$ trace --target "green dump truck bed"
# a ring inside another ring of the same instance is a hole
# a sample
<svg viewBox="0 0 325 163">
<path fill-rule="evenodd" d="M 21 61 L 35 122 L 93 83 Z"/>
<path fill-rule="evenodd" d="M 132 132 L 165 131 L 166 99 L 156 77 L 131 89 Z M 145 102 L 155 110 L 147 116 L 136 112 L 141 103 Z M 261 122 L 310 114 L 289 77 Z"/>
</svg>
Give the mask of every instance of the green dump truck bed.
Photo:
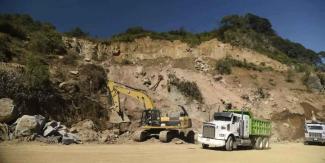
<svg viewBox="0 0 325 163">
<path fill-rule="evenodd" d="M 250 126 L 249 124 L 250 128 L 249 133 L 250 135 L 261 136 L 270 136 L 271 134 L 271 123 L 270 121 L 255 119 L 251 117 L 250 122 Z"/>
<path fill-rule="evenodd" d="M 262 120 L 253 118 L 253 114 L 252 113 L 248 111 L 234 110 L 223 111 L 225 112 L 233 112 L 235 113 L 249 115 L 250 119 L 249 130 L 249 134 L 253 136 L 269 136 L 271 135 L 271 131 L 272 127 L 271 126 L 271 122 L 266 120 Z"/>
</svg>

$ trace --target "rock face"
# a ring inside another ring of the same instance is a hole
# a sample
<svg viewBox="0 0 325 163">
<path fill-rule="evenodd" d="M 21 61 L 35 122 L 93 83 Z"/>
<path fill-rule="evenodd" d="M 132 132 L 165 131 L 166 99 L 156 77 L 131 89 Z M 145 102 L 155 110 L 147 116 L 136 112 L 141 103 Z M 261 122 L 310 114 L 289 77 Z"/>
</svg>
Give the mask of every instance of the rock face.
<svg viewBox="0 0 325 163">
<path fill-rule="evenodd" d="M 279 62 L 269 58 L 266 56 L 253 51 L 247 49 L 243 49 L 235 48 L 229 44 L 222 43 L 216 39 L 212 39 L 201 44 L 196 47 L 192 48 L 187 44 L 177 40 L 173 41 L 151 39 L 150 37 L 146 37 L 137 39 L 131 42 L 116 42 L 110 43 L 94 42 L 89 40 L 73 38 L 63 37 L 63 41 L 67 49 L 74 51 L 84 58 L 85 61 L 89 62 L 92 60 L 101 60 L 102 58 L 116 56 L 127 59 L 133 61 L 149 59 L 154 59 L 158 58 L 169 57 L 173 59 L 178 59 L 188 57 L 200 57 L 202 56 L 213 59 L 220 59 L 229 56 L 239 60 L 246 60 L 251 63 L 259 65 L 262 63 L 266 66 L 269 66 L 276 70 L 283 71 L 287 70 L 287 66 L 284 65 Z M 206 66 L 199 65 L 199 69 L 205 70 L 208 69 Z"/>
<path fill-rule="evenodd" d="M 17 115 L 16 109 L 13 103 L 13 100 L 8 98 L 4 98 L 0 99 L 0 122 L 8 122 L 14 119 Z"/>
<path fill-rule="evenodd" d="M 79 136 L 79 137 L 82 142 L 86 142 L 97 141 L 99 137 L 98 133 L 93 129 L 95 129 L 93 121 L 89 120 L 85 120 L 80 122 L 76 124 L 75 124 L 71 127 L 70 132 L 75 133 Z"/>
<path fill-rule="evenodd" d="M 14 133 L 14 136 L 17 137 L 29 136 L 33 134 L 34 133 L 40 133 L 42 129 L 43 124 L 44 126 L 45 119 L 43 116 L 39 115 L 32 116 L 26 115 L 24 115 L 15 122 L 16 125 Z"/>
<path fill-rule="evenodd" d="M 319 78 L 316 74 L 311 74 L 308 78 L 306 82 L 307 87 L 312 90 L 318 92 L 322 91 L 324 89 Z"/>
</svg>

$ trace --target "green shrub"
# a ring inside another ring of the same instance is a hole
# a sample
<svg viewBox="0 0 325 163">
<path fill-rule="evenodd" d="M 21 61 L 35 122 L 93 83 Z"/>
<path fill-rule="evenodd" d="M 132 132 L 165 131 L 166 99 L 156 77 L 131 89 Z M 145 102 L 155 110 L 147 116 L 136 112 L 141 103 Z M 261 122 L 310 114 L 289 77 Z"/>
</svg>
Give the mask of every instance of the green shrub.
<svg viewBox="0 0 325 163">
<path fill-rule="evenodd" d="M 124 65 L 131 65 L 133 63 L 129 60 L 124 58 L 123 60 L 122 58 L 121 64 Z"/>
<path fill-rule="evenodd" d="M 272 28 L 271 23 L 266 19 L 249 13 L 242 16 L 238 15 L 234 15 L 226 16 L 221 20 L 221 27 L 218 29 L 217 34 L 218 39 L 236 46 L 240 46 L 248 48 L 253 49 L 281 62 L 286 64 L 295 63 L 299 63 L 316 64 L 320 62 L 320 57 L 313 51 L 302 46 L 302 45 L 280 37 L 276 33 Z"/>
<path fill-rule="evenodd" d="M 26 33 L 24 32 L 23 31 L 19 26 L 15 26 L 7 22 L 0 22 L 0 32 L 9 34 L 10 35 L 14 37 L 16 37 L 22 39 L 26 39 Z"/>
<path fill-rule="evenodd" d="M 232 70 L 232 67 L 237 67 L 244 68 L 250 70 L 259 71 L 268 70 L 272 70 L 272 68 L 271 67 L 259 66 L 252 63 L 248 63 L 246 60 L 242 61 L 234 59 L 228 56 L 224 58 L 217 61 L 215 66 L 215 70 L 216 70 L 221 74 L 231 74 Z"/>
<path fill-rule="evenodd" d="M 68 65 L 76 65 L 77 63 L 78 55 L 76 54 L 67 54 L 67 56 L 66 54 L 62 60 L 62 63 Z"/>
<path fill-rule="evenodd" d="M 181 80 L 178 78 L 173 74 L 168 74 L 169 82 L 168 84 L 175 86 L 183 95 L 192 99 L 194 99 L 201 103 L 203 102 L 203 98 L 201 93 L 196 83 L 195 82 L 185 81 Z"/>
<path fill-rule="evenodd" d="M 107 75 L 103 67 L 93 64 L 85 64 L 87 65 L 83 65 L 79 68 L 80 70 L 79 78 L 81 82 L 80 81 L 81 87 L 81 91 L 83 91 L 87 94 L 88 93 L 95 92 L 101 90 L 106 90 Z"/>
<path fill-rule="evenodd" d="M 4 34 L 1 34 L 0 32 L 0 61 L 2 62 L 6 62 L 11 60 L 14 55 L 11 51 L 11 49 L 9 45 L 10 45 L 11 41 L 8 35 Z"/>
<path fill-rule="evenodd" d="M 25 76 L 27 87 L 31 89 L 41 89 L 46 88 L 49 84 L 49 70 L 48 65 L 44 63 L 42 59 L 39 55 L 34 55 L 30 54 L 27 56 L 26 67 Z"/>
<path fill-rule="evenodd" d="M 231 74 L 232 70 L 232 64 L 230 60 L 226 59 L 220 59 L 222 60 L 218 60 L 216 63 L 216 65 L 215 69 L 221 74 Z"/>
<path fill-rule="evenodd" d="M 29 48 L 34 51 L 45 54 L 56 54 L 63 53 L 65 52 L 65 48 L 63 43 L 61 35 L 58 32 L 49 30 L 50 31 L 40 31 L 32 33 L 29 44 Z"/>
<path fill-rule="evenodd" d="M 89 35 L 89 33 L 88 32 L 84 32 L 81 28 L 77 27 L 74 28 L 69 31 L 64 33 L 66 36 L 73 37 L 88 37 Z"/>
<path fill-rule="evenodd" d="M 0 52 L 0 62 L 4 62 L 6 60 L 6 56 L 1 50 Z"/>
<path fill-rule="evenodd" d="M 311 75 L 311 71 L 309 70 L 305 70 L 304 74 L 302 78 L 303 83 L 306 84 L 308 80 L 310 75 Z"/>
<path fill-rule="evenodd" d="M 294 70 L 290 69 L 287 71 L 286 80 L 287 82 L 292 83 L 294 82 L 294 78 L 295 74 L 294 75 Z"/>
</svg>

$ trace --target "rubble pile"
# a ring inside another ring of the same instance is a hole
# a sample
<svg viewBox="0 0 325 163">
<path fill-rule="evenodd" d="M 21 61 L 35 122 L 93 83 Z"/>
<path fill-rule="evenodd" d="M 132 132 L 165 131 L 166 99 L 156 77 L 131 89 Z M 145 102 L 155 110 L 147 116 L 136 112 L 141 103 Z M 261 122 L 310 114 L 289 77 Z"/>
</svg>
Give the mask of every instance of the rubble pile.
<svg viewBox="0 0 325 163">
<path fill-rule="evenodd" d="M 210 68 L 208 64 L 201 58 L 196 58 L 195 61 L 195 66 L 194 66 L 196 70 L 204 72 L 208 72 Z"/>
<path fill-rule="evenodd" d="M 26 141 L 37 141 L 50 144 L 54 144 L 61 143 L 66 145 L 73 144 L 79 144 L 85 142 L 113 143 L 117 143 L 120 137 L 125 137 L 126 133 L 129 134 L 129 132 L 125 132 L 121 135 L 120 129 L 114 129 L 110 130 L 98 131 L 98 130 L 92 120 L 86 119 L 75 124 L 74 124 L 69 128 L 60 122 L 53 120 L 48 120 L 41 115 L 23 115 L 11 123 L 7 120 L 12 120 L 13 114 L 16 114 L 15 109 L 16 109 L 11 99 L 0 99 L 1 112 L 0 113 L 1 118 L 0 121 L 0 141 L 14 140 L 15 139 Z"/>
<path fill-rule="evenodd" d="M 60 122 L 52 121 L 47 122 L 47 119 L 41 115 L 23 115 L 18 118 L 17 108 L 16 108 L 12 99 L 6 98 L 2 98 L 0 101 L 0 141 L 11 140 L 15 139 L 32 140 L 38 140 L 44 142 L 53 142 L 66 144 L 77 143 L 81 143 L 78 136 L 68 131 L 67 127 L 61 124 Z"/>
<path fill-rule="evenodd" d="M 74 143 L 80 144 L 81 142 L 78 136 L 68 131 L 67 127 L 56 121 L 51 121 L 47 122 L 45 117 L 38 115 L 24 115 L 17 119 L 13 124 L 9 125 L 0 123 L 0 140 L 10 140 L 17 139 L 30 140 L 34 140 L 43 142 L 48 143 L 60 143 L 68 145 Z"/>
</svg>

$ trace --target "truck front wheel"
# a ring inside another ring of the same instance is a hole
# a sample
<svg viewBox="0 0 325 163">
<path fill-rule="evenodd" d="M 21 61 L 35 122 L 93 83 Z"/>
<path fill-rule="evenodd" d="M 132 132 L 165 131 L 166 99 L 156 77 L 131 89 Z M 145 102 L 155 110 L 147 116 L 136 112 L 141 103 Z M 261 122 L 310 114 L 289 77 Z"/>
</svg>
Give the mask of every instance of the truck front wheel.
<svg viewBox="0 0 325 163">
<path fill-rule="evenodd" d="M 232 136 L 229 136 L 226 142 L 226 143 L 225 147 L 226 151 L 232 151 L 233 149 L 234 141 Z"/>
<path fill-rule="evenodd" d="M 210 146 L 207 144 L 202 144 L 202 148 L 205 149 L 206 149 Z"/>
</svg>

